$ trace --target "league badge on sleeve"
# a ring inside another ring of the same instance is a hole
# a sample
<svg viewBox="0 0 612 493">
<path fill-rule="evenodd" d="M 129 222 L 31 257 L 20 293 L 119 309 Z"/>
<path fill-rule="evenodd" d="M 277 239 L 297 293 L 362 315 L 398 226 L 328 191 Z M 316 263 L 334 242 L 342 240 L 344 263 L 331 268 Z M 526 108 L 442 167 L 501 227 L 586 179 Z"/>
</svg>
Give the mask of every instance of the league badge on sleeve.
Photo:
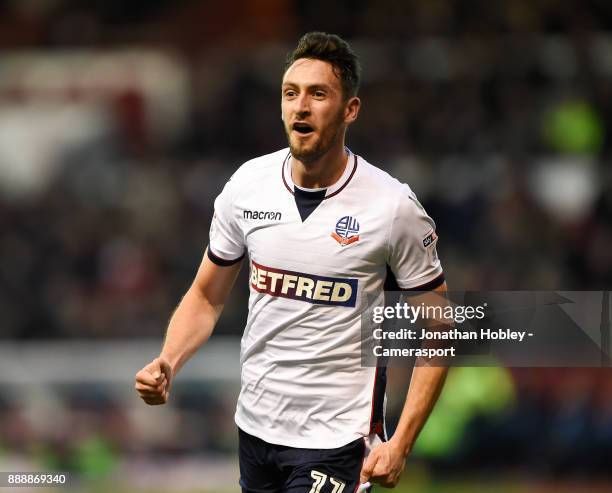
<svg viewBox="0 0 612 493">
<path fill-rule="evenodd" d="M 359 240 L 359 224 L 356 219 L 350 216 L 345 216 L 337 221 L 335 231 L 331 233 L 331 237 L 335 239 L 341 246 L 346 246 Z"/>
<path fill-rule="evenodd" d="M 436 248 L 436 244 L 438 237 L 434 229 L 423 238 L 423 247 L 429 252 L 430 262 L 435 265 L 438 261 L 438 257 Z"/>
<path fill-rule="evenodd" d="M 213 238 L 215 235 L 216 231 L 216 227 L 217 215 L 215 211 L 210 225 L 209 232 L 209 238 Z"/>
<path fill-rule="evenodd" d="M 435 231 L 431 231 L 423 240 L 423 246 L 426 248 L 431 245 L 434 244 L 438 237 Z"/>
</svg>

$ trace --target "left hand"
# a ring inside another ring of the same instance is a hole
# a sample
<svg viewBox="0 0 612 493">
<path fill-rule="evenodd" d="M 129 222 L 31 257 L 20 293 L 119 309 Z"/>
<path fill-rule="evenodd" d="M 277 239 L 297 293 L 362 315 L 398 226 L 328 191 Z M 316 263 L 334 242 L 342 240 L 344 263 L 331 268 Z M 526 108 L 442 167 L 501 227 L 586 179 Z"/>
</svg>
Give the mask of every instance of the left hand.
<svg viewBox="0 0 612 493">
<path fill-rule="evenodd" d="M 395 487 L 398 483 L 400 476 L 404 469 L 406 460 L 406 456 L 402 448 L 391 439 L 391 440 L 380 445 L 371 452 L 363 465 L 360 475 L 360 483 L 364 483 L 368 481 L 374 482 L 384 487 L 391 488 Z"/>
</svg>

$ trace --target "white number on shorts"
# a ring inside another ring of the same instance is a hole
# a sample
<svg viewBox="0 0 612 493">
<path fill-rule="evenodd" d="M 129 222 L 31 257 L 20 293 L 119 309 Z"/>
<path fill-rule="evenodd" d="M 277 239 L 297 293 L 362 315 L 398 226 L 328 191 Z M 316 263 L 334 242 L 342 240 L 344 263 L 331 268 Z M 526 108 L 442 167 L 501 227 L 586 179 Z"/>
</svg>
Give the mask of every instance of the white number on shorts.
<svg viewBox="0 0 612 493">
<path fill-rule="evenodd" d="M 322 487 L 326 481 L 327 477 L 327 475 L 322 473 L 315 470 L 311 470 L 311 476 L 315 481 L 309 493 L 320 493 Z"/>
<path fill-rule="evenodd" d="M 315 470 L 311 470 L 311 476 L 315 481 L 309 493 L 320 493 L 322 488 L 325 483 L 327 479 L 327 475 Z M 334 486 L 332 493 L 342 493 L 346 484 L 331 477 L 329 479 L 331 484 Z"/>
<path fill-rule="evenodd" d="M 330 477 L 330 481 L 331 483 L 334 487 L 332 491 L 332 493 L 342 493 L 344 489 L 345 485 L 345 483 Z"/>
</svg>

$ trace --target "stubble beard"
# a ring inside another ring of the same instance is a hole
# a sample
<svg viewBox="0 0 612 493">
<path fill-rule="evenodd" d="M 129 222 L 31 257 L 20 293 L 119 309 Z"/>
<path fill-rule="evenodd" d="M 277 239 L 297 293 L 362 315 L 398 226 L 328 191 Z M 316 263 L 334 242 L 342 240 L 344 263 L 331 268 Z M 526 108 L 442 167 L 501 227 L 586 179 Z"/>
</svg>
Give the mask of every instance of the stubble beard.
<svg viewBox="0 0 612 493">
<path fill-rule="evenodd" d="M 309 164 L 317 161 L 330 150 L 341 136 L 342 122 L 342 112 L 339 112 L 335 121 L 328 126 L 326 130 L 319 135 L 319 140 L 311 147 L 307 147 L 303 145 L 298 147 L 292 143 L 291 136 L 291 128 L 285 128 L 291 154 L 297 160 L 305 164 Z"/>
</svg>

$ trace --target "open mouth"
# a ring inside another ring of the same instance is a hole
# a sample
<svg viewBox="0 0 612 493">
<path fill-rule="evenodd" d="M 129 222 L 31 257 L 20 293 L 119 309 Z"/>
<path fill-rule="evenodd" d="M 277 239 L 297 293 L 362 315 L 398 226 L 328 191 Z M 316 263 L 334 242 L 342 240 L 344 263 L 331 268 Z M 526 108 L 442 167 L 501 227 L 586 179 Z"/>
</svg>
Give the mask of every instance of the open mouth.
<svg viewBox="0 0 612 493">
<path fill-rule="evenodd" d="M 309 125 L 305 123 L 294 123 L 293 126 L 293 130 L 303 135 L 307 135 L 315 130 Z"/>
</svg>

